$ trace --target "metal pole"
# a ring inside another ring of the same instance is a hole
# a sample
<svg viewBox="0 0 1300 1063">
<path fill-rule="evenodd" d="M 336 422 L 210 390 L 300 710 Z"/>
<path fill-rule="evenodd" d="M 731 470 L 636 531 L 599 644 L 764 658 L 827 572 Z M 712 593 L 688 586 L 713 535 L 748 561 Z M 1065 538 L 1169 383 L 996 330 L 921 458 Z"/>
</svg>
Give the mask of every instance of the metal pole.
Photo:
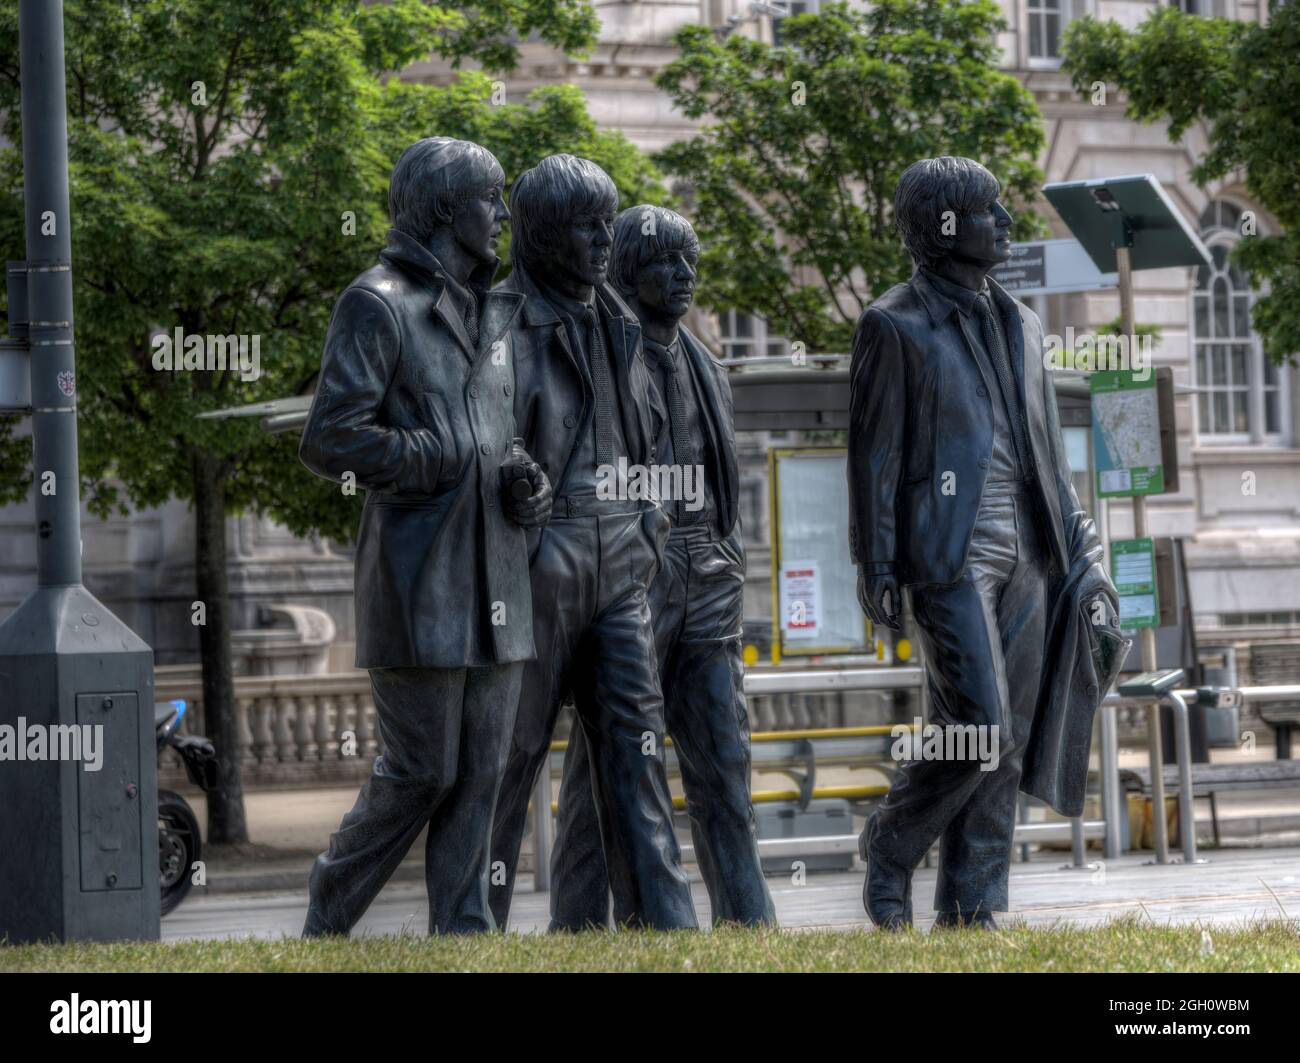
<svg viewBox="0 0 1300 1063">
<path fill-rule="evenodd" d="M 62 3 L 57 0 L 22 0 L 20 7 L 21 100 L 26 224 L 27 290 L 32 393 L 38 585 L 44 587 L 78 585 L 82 581 L 72 296 L 70 221 Z"/>
<path fill-rule="evenodd" d="M 534 820 L 534 887 L 537 892 L 547 891 L 550 887 L 550 861 L 554 829 L 551 812 L 551 768 L 549 752 L 544 760 L 533 792 Z"/>
<path fill-rule="evenodd" d="M 1148 711 L 1148 741 L 1152 780 L 1153 822 L 1156 838 L 1157 863 L 1168 862 L 1167 834 L 1164 817 L 1164 794 L 1161 751 L 1161 732 L 1159 711 L 1157 706 Z M 1116 258 L 1121 310 L 1122 332 L 1129 346 L 1130 355 L 1136 344 L 1136 331 L 1132 271 L 1128 246 L 1116 246 Z M 1145 627 L 1139 630 L 1140 651 L 1143 670 L 1148 672 L 1157 669 L 1155 628 Z M 1135 538 L 1144 538 L 1148 535 L 1145 497 L 1135 494 L 1132 499 Z"/>
<path fill-rule="evenodd" d="M 0 722 L 24 718 L 28 726 L 71 728 L 91 726 L 99 733 L 100 765 L 91 771 L 78 755 L 29 764 L 24 771 L 0 771 L 0 853 L 23 852 L 23 859 L 0 859 L 0 937 L 12 941 L 158 939 L 160 911 L 158 864 L 156 750 L 153 731 L 153 662 L 151 649 L 82 585 L 77 420 L 62 0 L 20 0 L 18 11 L 25 198 L 28 343 L 35 491 L 37 586 L 0 625 Z"/>
<path fill-rule="evenodd" d="M 1194 812 L 1194 796 L 1192 780 L 1190 729 L 1188 706 L 1185 701 L 1177 692 L 1169 691 L 1164 696 L 1170 703 L 1174 716 L 1179 773 L 1179 808 L 1180 830 L 1185 863 L 1195 863 L 1197 859 Z"/>
<path fill-rule="evenodd" d="M 1106 824 L 1104 851 L 1106 860 L 1118 859 L 1122 850 L 1122 823 L 1121 816 L 1126 814 L 1118 773 L 1118 749 L 1115 701 L 1108 697 L 1100 707 L 1100 735 L 1101 791 L 1104 820 Z"/>
<path fill-rule="evenodd" d="M 1084 827 L 1083 816 L 1070 818 L 1073 865 L 1076 869 L 1086 866 Z"/>
</svg>

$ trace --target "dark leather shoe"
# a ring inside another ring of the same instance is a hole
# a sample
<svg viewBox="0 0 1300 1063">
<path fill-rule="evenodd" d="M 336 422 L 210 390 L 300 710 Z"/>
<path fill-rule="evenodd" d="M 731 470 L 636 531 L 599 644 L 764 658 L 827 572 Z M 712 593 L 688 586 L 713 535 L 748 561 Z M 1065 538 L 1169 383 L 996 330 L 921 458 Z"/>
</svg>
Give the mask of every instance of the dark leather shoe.
<svg viewBox="0 0 1300 1063">
<path fill-rule="evenodd" d="M 863 889 L 863 902 L 867 915 L 879 929 L 889 931 L 903 930 L 912 925 L 913 917 L 911 890 L 912 873 L 872 848 L 877 830 L 877 821 L 874 813 L 869 819 L 859 841 L 859 852 L 868 867 Z"/>
<path fill-rule="evenodd" d="M 938 914 L 934 924 L 934 928 L 957 929 L 972 929 L 995 930 L 999 929 L 992 912 L 977 911 L 968 915 L 952 912 L 942 912 Z"/>
</svg>

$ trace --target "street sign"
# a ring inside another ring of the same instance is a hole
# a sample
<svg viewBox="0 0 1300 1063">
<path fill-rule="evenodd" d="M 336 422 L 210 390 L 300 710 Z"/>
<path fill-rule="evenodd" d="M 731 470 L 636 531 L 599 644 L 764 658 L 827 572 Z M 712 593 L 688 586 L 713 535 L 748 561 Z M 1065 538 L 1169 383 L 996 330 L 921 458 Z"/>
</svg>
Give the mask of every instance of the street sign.
<svg viewBox="0 0 1300 1063">
<path fill-rule="evenodd" d="M 1100 271 L 1077 239 L 1058 239 L 1011 244 L 1011 259 L 992 270 L 990 276 L 1007 291 L 1021 298 L 1033 295 L 1074 292 L 1113 288 L 1117 283 L 1117 274 Z"/>
<path fill-rule="evenodd" d="M 1212 258 L 1203 243 L 1153 175 L 1143 174 L 1044 185 L 1043 193 L 1098 268 L 1103 273 L 1117 272 L 1116 246 L 1130 247 L 1130 267 L 1134 270 L 1210 264 Z"/>
<path fill-rule="evenodd" d="M 1150 538 L 1115 540 L 1111 541 L 1111 574 L 1120 602 L 1121 629 L 1127 631 L 1139 628 L 1154 628 L 1159 626 L 1159 614 L 1154 541 Z"/>
<path fill-rule="evenodd" d="M 1144 371 L 1125 370 L 1095 371 L 1089 377 L 1092 411 L 1093 446 L 1097 496 L 1103 498 L 1163 493 L 1164 489 L 1161 425 L 1155 374 L 1148 369 Z"/>
</svg>

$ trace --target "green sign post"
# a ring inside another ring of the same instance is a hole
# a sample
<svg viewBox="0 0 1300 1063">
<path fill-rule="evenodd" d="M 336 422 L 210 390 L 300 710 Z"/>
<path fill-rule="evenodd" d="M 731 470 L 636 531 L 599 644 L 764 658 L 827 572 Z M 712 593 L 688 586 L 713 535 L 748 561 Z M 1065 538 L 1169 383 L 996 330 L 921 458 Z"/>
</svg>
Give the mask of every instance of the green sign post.
<svg viewBox="0 0 1300 1063">
<path fill-rule="evenodd" d="M 1159 626 L 1159 612 L 1154 541 L 1150 537 L 1111 541 L 1111 575 L 1119 597 L 1121 626 L 1122 630 L 1131 631 L 1141 628 L 1154 628 Z"/>
</svg>

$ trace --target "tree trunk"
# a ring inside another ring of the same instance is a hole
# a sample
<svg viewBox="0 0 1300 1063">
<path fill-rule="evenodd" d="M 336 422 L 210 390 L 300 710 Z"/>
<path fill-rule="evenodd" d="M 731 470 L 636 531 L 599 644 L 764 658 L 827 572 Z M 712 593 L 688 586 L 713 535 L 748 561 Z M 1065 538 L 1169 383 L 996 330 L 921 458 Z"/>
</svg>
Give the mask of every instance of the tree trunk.
<svg viewBox="0 0 1300 1063">
<path fill-rule="evenodd" d="M 248 842 L 248 836 L 242 785 L 232 672 L 230 607 L 226 566 L 225 505 L 225 472 L 219 460 L 197 452 L 191 457 L 194 509 L 196 525 L 195 562 L 197 600 L 205 605 L 205 623 L 199 626 L 203 700 L 207 736 L 214 743 L 217 759 L 217 786 L 207 797 L 207 832 L 209 844 Z"/>
</svg>

